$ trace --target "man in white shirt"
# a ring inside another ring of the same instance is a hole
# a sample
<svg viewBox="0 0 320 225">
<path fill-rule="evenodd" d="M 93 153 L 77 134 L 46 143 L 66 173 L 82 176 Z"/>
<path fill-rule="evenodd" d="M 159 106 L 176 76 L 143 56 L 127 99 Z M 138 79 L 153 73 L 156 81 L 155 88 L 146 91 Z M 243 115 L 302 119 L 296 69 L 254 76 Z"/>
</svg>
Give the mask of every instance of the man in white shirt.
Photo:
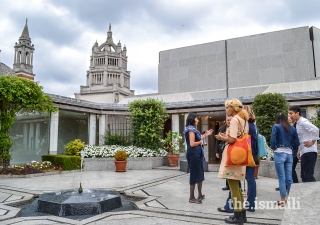
<svg viewBox="0 0 320 225">
<path fill-rule="evenodd" d="M 296 122 L 296 127 L 300 142 L 299 150 L 298 151 L 297 156 L 301 161 L 301 178 L 303 182 L 312 182 L 316 181 L 314 177 L 314 171 L 318 153 L 317 148 L 317 140 L 319 140 L 319 129 L 308 120 L 302 117 L 300 113 L 301 111 L 299 106 L 291 106 L 289 109 L 289 115 L 292 120 Z"/>
</svg>

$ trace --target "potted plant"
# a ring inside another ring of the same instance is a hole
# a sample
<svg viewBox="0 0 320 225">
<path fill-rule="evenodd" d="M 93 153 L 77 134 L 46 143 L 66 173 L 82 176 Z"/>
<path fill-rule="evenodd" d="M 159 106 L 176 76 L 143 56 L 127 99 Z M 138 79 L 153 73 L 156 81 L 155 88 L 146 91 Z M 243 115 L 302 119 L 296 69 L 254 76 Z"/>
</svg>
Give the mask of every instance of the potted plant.
<svg viewBox="0 0 320 225">
<path fill-rule="evenodd" d="M 166 134 L 166 138 L 162 140 L 163 147 L 168 153 L 167 155 L 169 167 L 174 167 L 178 166 L 179 157 L 179 153 L 183 147 L 182 141 L 182 137 L 178 132 L 174 132 L 170 131 Z"/>
<path fill-rule="evenodd" d="M 114 171 L 119 172 L 126 172 L 127 157 L 127 153 L 123 150 L 120 150 L 116 152 L 115 157 L 114 155 L 115 161 L 114 159 L 116 170 Z"/>
</svg>

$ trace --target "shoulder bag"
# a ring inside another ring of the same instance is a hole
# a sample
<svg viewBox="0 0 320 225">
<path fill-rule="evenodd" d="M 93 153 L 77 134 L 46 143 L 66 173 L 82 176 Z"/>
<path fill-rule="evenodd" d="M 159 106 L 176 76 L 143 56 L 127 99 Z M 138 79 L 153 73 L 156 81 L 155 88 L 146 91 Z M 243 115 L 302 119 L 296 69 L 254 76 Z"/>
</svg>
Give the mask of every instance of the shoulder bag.
<svg viewBox="0 0 320 225">
<path fill-rule="evenodd" d="M 245 127 L 243 129 L 241 122 L 237 117 L 241 131 L 241 135 L 240 136 L 236 138 L 236 140 L 233 144 L 229 144 L 228 148 L 227 149 L 227 157 L 226 166 L 235 166 L 233 165 L 242 166 L 249 166 L 254 167 L 255 163 L 253 158 L 251 146 L 251 138 L 249 134 L 245 133 Z M 246 127 L 246 123 L 248 122 L 244 122 Z"/>
</svg>

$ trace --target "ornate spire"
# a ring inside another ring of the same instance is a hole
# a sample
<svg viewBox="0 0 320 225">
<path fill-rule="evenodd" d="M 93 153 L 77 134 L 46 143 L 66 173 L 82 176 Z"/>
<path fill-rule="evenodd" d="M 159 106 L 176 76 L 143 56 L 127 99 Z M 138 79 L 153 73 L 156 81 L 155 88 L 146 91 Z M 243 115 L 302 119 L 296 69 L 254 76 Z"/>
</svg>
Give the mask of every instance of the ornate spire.
<svg viewBox="0 0 320 225">
<path fill-rule="evenodd" d="M 112 43 L 113 43 L 112 35 L 111 26 L 111 22 L 109 25 L 109 30 L 107 34 L 107 42 Z"/>
<path fill-rule="evenodd" d="M 28 19 L 26 19 L 26 23 L 24 27 L 23 31 L 20 38 L 25 38 L 30 39 L 29 35 L 28 26 L 27 21 L 28 23 Z"/>
</svg>

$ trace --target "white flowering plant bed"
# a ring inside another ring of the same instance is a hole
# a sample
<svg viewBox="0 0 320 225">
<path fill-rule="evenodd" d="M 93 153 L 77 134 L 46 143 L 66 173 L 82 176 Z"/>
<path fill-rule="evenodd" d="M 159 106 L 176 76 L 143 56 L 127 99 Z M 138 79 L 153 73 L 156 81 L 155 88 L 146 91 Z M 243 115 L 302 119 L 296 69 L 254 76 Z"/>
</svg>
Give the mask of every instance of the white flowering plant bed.
<svg viewBox="0 0 320 225">
<path fill-rule="evenodd" d="M 23 165 L 14 165 L 16 164 L 6 167 L 8 168 L 2 168 L 4 167 L 0 166 L 0 174 L 22 175 L 30 174 L 41 173 L 47 172 L 55 170 L 54 166 L 48 161 L 39 162 L 35 161 L 31 161 L 31 163 L 27 163 Z"/>
<path fill-rule="evenodd" d="M 129 158 L 144 157 L 161 157 L 166 156 L 167 153 L 168 152 L 162 149 L 155 150 L 137 147 L 135 146 L 130 146 L 110 145 L 100 146 L 86 145 L 86 146 L 83 151 L 84 153 L 84 157 L 87 158 L 113 158 L 115 154 L 118 150 L 124 150 L 127 154 Z"/>
</svg>

